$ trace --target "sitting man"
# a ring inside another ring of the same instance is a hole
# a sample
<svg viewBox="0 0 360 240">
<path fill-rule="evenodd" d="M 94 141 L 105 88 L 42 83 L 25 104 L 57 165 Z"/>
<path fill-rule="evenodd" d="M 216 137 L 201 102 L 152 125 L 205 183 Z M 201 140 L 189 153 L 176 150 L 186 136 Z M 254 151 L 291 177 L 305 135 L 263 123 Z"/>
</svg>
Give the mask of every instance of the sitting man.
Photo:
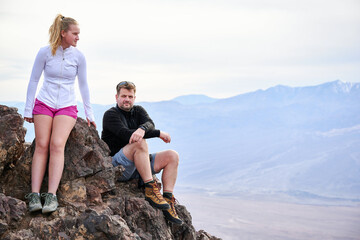
<svg viewBox="0 0 360 240">
<path fill-rule="evenodd" d="M 127 181 L 132 179 L 141 177 L 145 185 L 145 199 L 154 207 L 163 210 L 165 217 L 170 221 L 177 224 L 182 224 L 182 220 L 178 216 L 175 210 L 175 199 L 173 195 L 174 188 L 177 177 L 177 173 L 179 158 L 177 152 L 170 150 L 164 151 L 149 155 L 147 143 L 145 139 L 149 138 L 158 137 L 166 143 L 170 143 L 171 138 L 168 133 L 155 129 L 154 123 L 143 107 L 134 104 L 135 99 L 136 87 L 133 82 L 123 81 L 116 86 L 117 95 L 115 95 L 117 104 L 105 112 L 103 118 L 103 129 L 101 138 L 105 141 L 111 150 L 112 164 L 116 166 L 121 164 L 126 169 L 119 181 Z M 153 178 L 153 174 L 161 172 L 159 171 L 163 170 L 162 176 L 163 196 L 161 195 L 160 190 Z"/>
</svg>

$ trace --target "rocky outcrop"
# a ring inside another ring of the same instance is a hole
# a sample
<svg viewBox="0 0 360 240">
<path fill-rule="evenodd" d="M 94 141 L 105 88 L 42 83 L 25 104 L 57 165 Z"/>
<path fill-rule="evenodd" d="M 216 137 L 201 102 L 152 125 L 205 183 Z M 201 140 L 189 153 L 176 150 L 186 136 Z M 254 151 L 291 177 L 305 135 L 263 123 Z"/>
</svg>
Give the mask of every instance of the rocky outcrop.
<svg viewBox="0 0 360 240">
<path fill-rule="evenodd" d="M 21 116 L 21 115 L 17 113 L 17 109 L 1 105 L 0 104 L 0 167 L 0 177 L 3 172 L 4 168 L 8 168 L 13 166 L 13 162 L 20 158 L 26 148 L 24 146 L 26 130 L 23 126 L 24 121 Z"/>
<path fill-rule="evenodd" d="M 19 222 L 25 215 L 27 210 L 25 202 L 22 201 L 18 199 L 6 196 L 5 195 L 0 193 L 0 236 L 7 231 L 12 228 L 16 228 L 17 227 Z"/>
<path fill-rule="evenodd" d="M 68 139 L 65 150 L 65 164 L 63 176 L 58 191 L 59 206 L 58 210 L 48 215 L 44 215 L 40 212 L 30 214 L 24 201 L 25 194 L 30 192 L 31 178 L 31 162 L 35 147 L 34 141 L 27 149 L 24 145 L 24 138 L 26 130 L 22 127 L 23 121 L 16 109 L 0 105 L 0 187 L 0 239 L 155 239 L 205 239 L 218 239 L 202 231 L 196 232 L 192 224 L 191 215 L 182 204 L 176 206 L 179 215 L 185 222 L 181 225 L 175 225 L 165 220 L 162 211 L 153 208 L 144 198 L 144 191 L 138 188 L 137 181 L 121 182 L 115 181 L 122 172 L 122 166 L 112 167 L 107 145 L 99 138 L 98 133 L 93 127 L 88 127 L 86 121 L 79 118 Z M 42 192 L 47 192 L 47 178 L 45 175 Z"/>
</svg>

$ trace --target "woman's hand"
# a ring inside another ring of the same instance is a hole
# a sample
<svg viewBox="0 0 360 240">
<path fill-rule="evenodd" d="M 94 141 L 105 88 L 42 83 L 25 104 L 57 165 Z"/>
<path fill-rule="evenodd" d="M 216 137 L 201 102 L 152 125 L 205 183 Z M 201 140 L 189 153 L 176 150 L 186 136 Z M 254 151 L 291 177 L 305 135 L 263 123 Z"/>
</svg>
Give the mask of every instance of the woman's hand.
<svg viewBox="0 0 360 240">
<path fill-rule="evenodd" d="M 24 117 L 24 120 L 30 123 L 33 123 L 34 121 L 34 119 L 32 118 Z"/>
<path fill-rule="evenodd" d="M 87 121 L 89 128 L 91 124 L 95 127 L 96 130 L 96 125 L 95 121 L 91 122 L 87 117 Z"/>
</svg>

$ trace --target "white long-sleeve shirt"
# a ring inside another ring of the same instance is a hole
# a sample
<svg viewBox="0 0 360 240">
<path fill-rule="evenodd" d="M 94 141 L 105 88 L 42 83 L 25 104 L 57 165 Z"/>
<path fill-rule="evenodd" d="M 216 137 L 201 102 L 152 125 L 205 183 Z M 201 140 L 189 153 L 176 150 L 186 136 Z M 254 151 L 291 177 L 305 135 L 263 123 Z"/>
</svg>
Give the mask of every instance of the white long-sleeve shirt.
<svg viewBox="0 0 360 240">
<path fill-rule="evenodd" d="M 75 79 L 78 75 L 78 83 L 84 106 L 86 117 L 91 121 L 95 121 L 95 120 L 90 102 L 90 95 L 87 81 L 86 62 L 84 55 L 77 48 L 70 46 L 64 50 L 61 46 L 57 49 L 56 54 L 52 55 L 50 46 L 47 46 L 40 49 L 36 57 L 28 86 L 27 93 L 24 115 L 24 117 L 33 118 L 32 112 L 34 106 L 36 90 L 43 71 L 44 73 L 44 82 L 36 98 L 50 107 L 57 109 L 76 105 L 75 86 Z"/>
</svg>

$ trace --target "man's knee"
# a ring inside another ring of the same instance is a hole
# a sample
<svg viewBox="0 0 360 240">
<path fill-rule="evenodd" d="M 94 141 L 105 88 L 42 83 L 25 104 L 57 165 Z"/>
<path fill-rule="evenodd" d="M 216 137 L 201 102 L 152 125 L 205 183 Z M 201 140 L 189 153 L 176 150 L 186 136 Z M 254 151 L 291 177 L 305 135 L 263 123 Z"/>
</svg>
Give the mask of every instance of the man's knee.
<svg viewBox="0 0 360 240">
<path fill-rule="evenodd" d="M 132 161 L 134 160 L 134 156 L 137 154 L 145 152 L 146 153 L 148 153 L 148 146 L 146 140 L 142 139 L 141 141 L 129 144 L 128 144 L 122 149 L 125 156 Z"/>
<path fill-rule="evenodd" d="M 178 165 L 179 163 L 179 155 L 176 151 L 172 150 L 167 150 L 167 157 L 171 163 L 172 162 L 174 164 Z"/>
<path fill-rule="evenodd" d="M 125 148 L 129 149 L 130 151 L 135 153 L 137 151 L 148 151 L 148 147 L 147 143 L 145 139 L 143 139 L 138 142 L 133 143 L 129 144 L 124 147 Z"/>
<path fill-rule="evenodd" d="M 136 144 L 133 146 L 138 150 L 144 151 L 148 151 L 148 145 L 145 139 L 141 139 L 141 140 L 135 143 L 132 144 Z"/>
</svg>

